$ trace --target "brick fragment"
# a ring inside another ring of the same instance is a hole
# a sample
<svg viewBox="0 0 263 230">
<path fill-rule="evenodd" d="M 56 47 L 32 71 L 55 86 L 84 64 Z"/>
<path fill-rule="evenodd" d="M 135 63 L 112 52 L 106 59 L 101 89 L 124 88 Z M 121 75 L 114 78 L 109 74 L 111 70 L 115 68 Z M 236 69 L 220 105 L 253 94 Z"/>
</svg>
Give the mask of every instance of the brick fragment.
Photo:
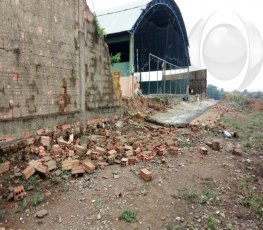
<svg viewBox="0 0 263 230">
<path fill-rule="evenodd" d="M 32 160 L 27 164 L 35 168 L 35 169 L 40 165 L 38 164 L 42 164 L 41 163 L 35 160 Z"/>
<path fill-rule="evenodd" d="M 5 162 L 0 164 L 0 175 L 4 173 L 9 171 L 10 169 L 10 162 L 9 161 L 5 161 Z"/>
<path fill-rule="evenodd" d="M 232 154 L 238 156 L 242 156 L 242 150 L 238 148 L 234 148 L 232 152 Z"/>
<path fill-rule="evenodd" d="M 61 156 L 62 154 L 62 150 L 60 146 L 56 144 L 52 146 L 52 155 L 55 156 Z"/>
<path fill-rule="evenodd" d="M 125 145 L 124 147 L 125 151 L 133 150 L 133 147 L 131 146 Z"/>
<path fill-rule="evenodd" d="M 23 178 L 26 180 L 32 176 L 36 171 L 36 169 L 31 165 L 29 165 L 22 173 Z"/>
<path fill-rule="evenodd" d="M 150 171 L 146 169 L 141 169 L 140 173 L 140 177 L 144 180 L 147 181 L 151 181 L 152 180 L 152 176 Z"/>
<path fill-rule="evenodd" d="M 72 159 L 69 159 L 62 161 L 62 171 L 67 171 L 72 169 Z"/>
<path fill-rule="evenodd" d="M 174 146 L 170 146 L 168 150 L 169 153 L 174 155 L 178 154 L 178 148 Z"/>
<path fill-rule="evenodd" d="M 107 154 L 107 150 L 104 148 L 103 148 L 96 146 L 95 150 L 94 151 L 99 153 L 101 155 Z"/>
<path fill-rule="evenodd" d="M 107 159 L 107 162 L 111 165 L 115 163 L 115 155 L 109 155 Z"/>
<path fill-rule="evenodd" d="M 125 152 L 125 156 L 126 158 L 130 156 L 133 156 L 133 150 L 129 150 Z"/>
<path fill-rule="evenodd" d="M 14 201 L 19 201 L 23 199 L 26 195 L 25 191 L 23 186 L 16 186 L 18 187 L 14 187 L 13 191 Z"/>
<path fill-rule="evenodd" d="M 44 165 L 41 164 L 40 163 L 36 169 L 36 171 L 42 175 L 46 176 L 48 172 L 48 167 Z"/>
<path fill-rule="evenodd" d="M 82 163 L 86 172 L 89 173 L 93 173 L 95 170 L 95 166 L 92 162 L 88 161 L 83 161 Z"/>
<path fill-rule="evenodd" d="M 135 156 L 129 156 L 128 159 L 128 164 L 131 165 L 135 165 L 137 161 L 137 157 Z"/>
<path fill-rule="evenodd" d="M 211 141 L 207 141 L 206 144 L 207 146 L 212 147 L 212 142 Z"/>
<path fill-rule="evenodd" d="M 220 151 L 220 142 L 217 140 L 216 140 L 212 141 L 212 143 L 211 148 L 216 151 Z"/>
<path fill-rule="evenodd" d="M 113 150 L 108 151 L 108 155 L 112 156 L 116 156 L 117 155 L 117 151 L 115 149 L 111 149 Z"/>
<path fill-rule="evenodd" d="M 128 166 L 128 158 L 122 158 L 121 161 L 121 166 L 124 167 Z"/>
<path fill-rule="evenodd" d="M 201 148 L 199 150 L 201 154 L 207 154 L 208 152 L 207 148 L 203 147 L 199 147 Z"/>
<path fill-rule="evenodd" d="M 48 170 L 49 172 L 57 168 L 57 165 L 55 160 L 52 160 L 45 163 L 45 164 L 48 168 Z"/>
<path fill-rule="evenodd" d="M 83 156 L 85 152 L 85 148 L 83 146 L 79 145 L 75 145 L 75 150 L 77 155 L 82 156 Z"/>
<path fill-rule="evenodd" d="M 84 166 L 80 165 L 74 165 L 73 163 L 71 172 L 73 176 L 81 176 L 85 173 L 85 169 Z"/>
<path fill-rule="evenodd" d="M 50 146 L 51 140 L 49 136 L 41 136 L 41 137 L 40 141 L 43 146 Z"/>
</svg>

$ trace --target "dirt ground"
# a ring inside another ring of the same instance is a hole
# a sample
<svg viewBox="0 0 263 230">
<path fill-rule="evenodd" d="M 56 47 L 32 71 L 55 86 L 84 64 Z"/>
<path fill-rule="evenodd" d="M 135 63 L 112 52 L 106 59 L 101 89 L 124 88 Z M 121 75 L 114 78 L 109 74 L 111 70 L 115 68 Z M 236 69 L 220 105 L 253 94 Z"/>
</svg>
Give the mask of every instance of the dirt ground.
<svg viewBox="0 0 263 230">
<path fill-rule="evenodd" d="M 37 175 L 32 176 L 28 181 L 23 180 L 20 174 L 14 176 L 14 172 L 22 171 L 27 163 L 33 156 L 25 152 L 16 153 L 7 157 L 11 162 L 11 170 L 0 177 L 0 228 L 13 229 L 107 229 L 146 229 L 153 230 L 200 229 L 250 230 L 263 229 L 263 131 L 263 101 L 246 101 L 246 109 L 233 108 L 231 100 L 225 100 L 217 105 L 216 109 L 222 113 L 221 119 L 208 125 L 202 124 L 197 126 L 178 129 L 159 126 L 129 117 L 110 122 L 100 128 L 94 129 L 80 139 L 85 142 L 92 136 L 98 136 L 96 132 L 106 129 L 111 129 L 111 135 L 104 141 L 93 143 L 89 143 L 88 147 L 92 149 L 97 146 L 108 148 L 116 143 L 120 146 L 129 145 L 135 150 L 139 146 L 143 152 L 155 152 L 160 146 L 164 148 L 164 160 L 160 151 L 151 159 L 124 167 L 116 164 L 98 169 L 92 174 L 87 174 L 79 178 L 73 178 L 69 172 L 65 172 L 58 176 L 52 174 L 50 179 L 42 179 Z M 21 184 L 24 185 L 28 195 L 22 201 L 16 202 L 6 200 L 13 187 Z M 139 172 L 144 167 L 152 173 L 152 180 L 147 182 L 140 178 Z M 216 151 L 207 146 L 207 142 L 217 140 L 220 144 L 220 150 Z M 42 219 L 35 217 L 36 212 L 43 209 L 49 213 Z M 232 132 L 237 132 L 238 136 L 229 138 L 224 135 L 225 130 Z M 130 214 L 130 223 L 120 217 L 125 211 Z M 143 102 L 135 108 L 143 107 L 142 112 L 149 111 Z M 207 155 L 200 153 L 200 147 L 206 147 L 208 151 Z M 241 154 L 233 155 L 233 149 L 238 149 Z M 166 110 L 160 104 L 160 110 Z M 170 147 L 175 147 L 176 151 L 172 151 Z"/>
</svg>

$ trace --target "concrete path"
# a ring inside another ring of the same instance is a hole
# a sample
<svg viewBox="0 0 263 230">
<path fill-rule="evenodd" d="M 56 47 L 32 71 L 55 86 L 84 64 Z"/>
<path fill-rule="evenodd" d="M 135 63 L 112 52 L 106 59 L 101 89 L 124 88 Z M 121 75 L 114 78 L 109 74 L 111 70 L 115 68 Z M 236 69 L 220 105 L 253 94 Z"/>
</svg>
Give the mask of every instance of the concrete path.
<svg viewBox="0 0 263 230">
<path fill-rule="evenodd" d="M 191 102 L 182 102 L 166 112 L 162 113 L 158 113 L 146 118 L 146 120 L 155 123 L 160 124 L 165 126 L 186 127 L 191 121 L 199 116 L 218 103 L 216 102 L 218 101 L 210 100 L 205 100 L 207 101 Z"/>
</svg>

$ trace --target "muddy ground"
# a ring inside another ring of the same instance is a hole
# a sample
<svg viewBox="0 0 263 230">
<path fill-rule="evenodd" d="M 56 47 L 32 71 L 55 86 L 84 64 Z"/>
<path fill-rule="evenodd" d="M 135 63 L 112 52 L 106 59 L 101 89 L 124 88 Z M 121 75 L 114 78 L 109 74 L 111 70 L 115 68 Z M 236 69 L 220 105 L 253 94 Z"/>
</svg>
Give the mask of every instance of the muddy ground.
<svg viewBox="0 0 263 230">
<path fill-rule="evenodd" d="M 242 106 L 236 101 L 229 99 L 218 105 L 222 114 L 221 119 L 215 122 L 180 129 L 163 127 L 127 117 L 110 122 L 99 130 L 111 128 L 111 134 L 105 141 L 93 143 L 88 146 L 91 150 L 96 146 L 107 147 L 111 144 L 118 142 L 119 146 L 130 145 L 136 148 L 138 144 L 143 152 L 155 151 L 157 146 L 163 146 L 167 151 L 164 157 L 157 155 L 148 160 L 124 167 L 116 164 L 98 169 L 92 174 L 87 174 L 79 178 L 73 178 L 69 172 L 65 172 L 58 176 L 51 174 L 50 178 L 43 179 L 37 175 L 32 176 L 27 182 L 20 175 L 15 173 L 23 170 L 33 155 L 26 152 L 15 153 L 6 157 L 11 161 L 11 170 L 0 177 L 0 191 L 1 195 L 0 214 L 0 228 L 13 229 L 141 229 L 165 230 L 186 229 L 245 229 L 263 229 L 263 131 L 263 101 L 250 101 L 242 102 Z M 25 198 L 19 202 L 7 201 L 8 196 L 13 187 L 21 184 L 25 187 L 27 194 Z M 152 180 L 147 182 L 140 178 L 139 172 L 142 168 L 146 168 L 152 173 Z M 220 143 L 220 151 L 212 150 L 206 143 L 218 139 Z M 237 131 L 238 137 L 226 138 L 223 130 Z M 43 209 L 47 211 L 47 215 L 41 219 L 36 217 L 36 212 Z M 81 141 L 85 141 L 98 130 L 92 129 L 86 136 L 82 136 Z M 206 147 L 208 151 L 207 155 L 200 153 L 200 147 Z M 240 155 L 233 155 L 233 149 L 239 149 Z M 134 108 L 144 107 L 142 113 L 149 110 L 141 104 Z M 170 146 L 175 146 L 177 151 L 170 151 Z M 165 110 L 162 104 L 156 110 Z"/>
</svg>

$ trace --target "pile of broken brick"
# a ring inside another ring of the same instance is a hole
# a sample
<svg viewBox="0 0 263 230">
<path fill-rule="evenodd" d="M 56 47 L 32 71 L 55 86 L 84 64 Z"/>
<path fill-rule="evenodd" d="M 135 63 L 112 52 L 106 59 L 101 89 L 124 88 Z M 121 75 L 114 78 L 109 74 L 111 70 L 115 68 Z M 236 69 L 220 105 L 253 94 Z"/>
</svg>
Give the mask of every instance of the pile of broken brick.
<svg viewBox="0 0 263 230">
<path fill-rule="evenodd" d="M 151 125 L 143 125 L 127 119 L 119 120 L 113 126 L 106 125 L 100 120 L 96 120 L 89 124 L 89 131 L 85 131 L 83 137 L 75 139 L 73 134 L 67 136 L 54 139 L 47 135 L 40 136 L 39 144 L 30 146 L 30 151 L 34 159 L 30 160 L 28 164 L 22 171 L 22 177 L 27 180 L 36 173 L 43 177 L 49 178 L 55 176 L 59 176 L 66 171 L 70 172 L 73 177 L 81 176 L 86 173 L 91 174 L 98 168 L 102 169 L 110 165 L 117 164 L 123 167 L 130 165 L 134 165 L 138 162 L 147 161 L 159 157 L 162 164 L 166 162 L 165 156 L 167 153 L 176 154 L 182 150 L 176 146 L 174 139 L 175 135 L 175 129 Z M 143 168 L 140 172 L 140 177 L 146 181 L 151 181 L 151 172 Z M 24 190 L 22 187 L 16 188 L 21 192 L 13 191 L 15 201 L 23 198 Z M 6 166 L 6 171 L 9 170 L 10 161 Z"/>
</svg>

